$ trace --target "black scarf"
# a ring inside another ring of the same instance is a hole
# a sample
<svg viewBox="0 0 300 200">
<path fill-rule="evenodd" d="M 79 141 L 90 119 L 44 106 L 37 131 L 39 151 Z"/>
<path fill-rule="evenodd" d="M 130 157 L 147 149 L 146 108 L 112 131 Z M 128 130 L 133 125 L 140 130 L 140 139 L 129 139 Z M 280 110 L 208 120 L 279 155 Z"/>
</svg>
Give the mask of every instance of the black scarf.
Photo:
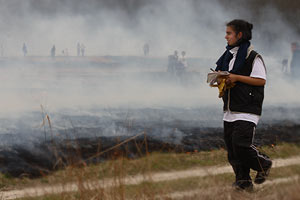
<svg viewBox="0 0 300 200">
<path fill-rule="evenodd" d="M 237 74 L 241 67 L 244 66 L 249 46 L 250 46 L 250 42 L 248 41 L 244 41 L 234 46 L 229 46 L 229 44 L 226 48 L 226 50 L 216 63 L 217 64 L 216 71 L 220 70 L 221 71 L 228 71 L 229 67 L 229 63 L 233 56 L 230 52 L 230 50 L 237 46 L 239 46 L 239 47 L 236 58 L 233 68 L 230 72 L 230 73 L 234 73 Z"/>
</svg>

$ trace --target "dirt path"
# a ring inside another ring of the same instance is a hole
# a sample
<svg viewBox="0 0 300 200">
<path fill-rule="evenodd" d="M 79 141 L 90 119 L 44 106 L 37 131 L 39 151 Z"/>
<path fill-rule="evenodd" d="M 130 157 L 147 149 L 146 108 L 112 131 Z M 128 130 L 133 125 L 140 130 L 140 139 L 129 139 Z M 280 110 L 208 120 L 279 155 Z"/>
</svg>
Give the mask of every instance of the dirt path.
<svg viewBox="0 0 300 200">
<path fill-rule="evenodd" d="M 226 173 L 233 173 L 231 166 L 227 165 L 225 166 L 216 166 L 201 168 L 170 172 L 165 172 L 155 173 L 147 175 L 142 175 L 130 176 L 125 178 L 119 182 L 113 179 L 104 179 L 100 181 L 88 181 L 83 183 L 84 188 L 90 188 L 88 189 L 105 188 L 115 186 L 120 183 L 128 185 L 140 184 L 144 181 L 149 181 L 153 182 L 166 181 L 183 178 L 196 177 L 202 177 L 212 175 L 216 175 Z M 68 183 L 66 184 L 59 184 L 51 186 L 43 187 L 37 187 L 27 188 L 19 190 L 15 190 L 0 192 L 0 198 L 4 200 L 14 199 L 29 196 L 40 196 L 48 194 L 58 194 L 64 192 L 72 192 L 78 190 L 78 184 L 74 183 Z M 300 165 L 300 156 L 296 157 L 292 157 L 287 159 L 277 159 L 273 161 L 273 168 L 286 166 L 293 165 Z M 271 182 L 267 181 L 265 184 L 269 184 Z M 286 179 L 290 181 L 291 178 Z M 285 179 L 280 179 L 281 181 Z M 193 192 L 189 193 L 192 194 Z"/>
<path fill-rule="evenodd" d="M 211 195 L 214 190 L 216 191 L 221 189 L 219 187 L 211 187 L 209 188 L 201 189 L 185 191 L 183 192 L 175 192 L 171 194 L 161 195 L 157 197 L 154 198 L 158 200 L 161 199 L 163 200 L 167 198 L 170 199 L 189 199 L 198 195 L 203 195 L 201 196 L 207 195 Z M 294 176 L 282 178 L 273 179 L 272 181 L 267 180 L 266 182 L 260 185 L 255 185 L 255 189 L 259 189 L 268 185 L 275 186 L 273 185 L 279 184 L 292 182 L 296 182 L 300 180 L 300 178 L 297 174 L 296 176 Z M 233 188 L 229 186 L 226 186 L 222 188 L 222 190 L 228 191 Z"/>
</svg>

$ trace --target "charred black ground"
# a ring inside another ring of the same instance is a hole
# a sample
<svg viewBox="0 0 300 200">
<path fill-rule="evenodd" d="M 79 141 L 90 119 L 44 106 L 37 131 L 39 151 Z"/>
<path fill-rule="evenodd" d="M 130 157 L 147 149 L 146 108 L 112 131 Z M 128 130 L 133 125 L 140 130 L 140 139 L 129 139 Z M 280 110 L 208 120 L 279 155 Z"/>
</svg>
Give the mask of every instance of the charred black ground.
<svg viewBox="0 0 300 200">
<path fill-rule="evenodd" d="M 19 141 L 14 138 L 16 136 L 11 134 L 1 135 L 2 144 L 8 142 L 15 144 L 1 146 L 0 155 L 0 172 L 17 177 L 23 176 L 36 177 L 50 172 L 68 165 L 80 165 L 83 163 L 97 163 L 120 156 L 126 156 L 130 158 L 136 158 L 145 155 L 146 152 L 190 152 L 224 148 L 223 135 L 221 127 L 208 127 L 202 126 L 203 122 L 197 121 L 174 120 L 167 123 L 159 123 L 157 119 L 153 119 L 148 121 L 138 121 L 128 126 L 128 122 L 120 121 L 115 121 L 116 129 L 123 130 L 124 135 L 108 136 L 99 136 L 105 129 L 99 122 L 99 127 L 90 128 L 82 127 L 75 127 L 70 129 L 60 130 L 53 130 L 55 136 L 61 134 L 51 139 L 50 132 L 46 132 L 46 140 L 44 137 L 44 132 L 40 130 L 39 136 L 32 139 L 23 135 L 19 135 Z M 257 130 L 255 143 L 259 146 L 262 145 L 275 145 L 282 142 L 296 143 L 300 143 L 300 125 L 291 121 L 286 121 L 282 123 L 261 123 Z M 94 120 L 102 121 L 91 117 L 87 117 L 89 121 Z M 78 133 L 74 139 L 74 132 Z M 82 115 L 80 120 L 85 121 Z M 133 136 L 140 134 L 137 138 Z M 167 109 L 161 112 L 167 112 Z M 146 116 L 148 114 L 143 111 Z M 121 143 L 123 145 L 116 146 Z"/>
<path fill-rule="evenodd" d="M 159 151 L 164 152 L 188 152 L 224 148 L 222 128 L 222 102 L 212 103 L 208 101 L 217 100 L 217 91 L 213 95 L 205 93 L 214 90 L 207 86 L 205 78 L 212 60 L 195 58 L 188 59 L 189 67 L 188 72 L 178 80 L 166 72 L 168 62 L 167 58 L 106 56 L 104 57 L 58 57 L 53 60 L 48 57 L 29 57 L 17 59 L 2 58 L 0 70 L 4 73 L 17 74 L 16 78 L 8 79 L 7 88 L 2 88 L 2 95 L 18 94 L 17 102 L 30 104 L 32 99 L 28 94 L 34 96 L 45 92 L 50 98 L 49 102 L 58 107 L 52 110 L 45 107 L 37 111 L 19 111 L 2 113 L 0 121 L 0 172 L 16 177 L 24 176 L 37 177 L 68 165 L 79 165 L 83 163 L 97 163 L 120 156 L 135 158 L 142 156 L 147 152 Z M 298 105 L 279 104 L 269 105 L 264 106 L 262 118 L 257 128 L 256 145 L 268 145 L 283 142 L 300 143 L 300 109 Z M 110 95 L 119 102 L 128 101 L 128 105 L 110 106 L 102 102 L 106 95 Z M 118 96 L 119 90 L 126 83 L 129 89 L 123 96 Z M 81 103 L 81 96 L 86 96 L 86 104 L 72 107 L 74 102 Z M 184 95 L 204 98 L 193 102 L 193 98 L 183 98 Z M 167 100 L 153 103 L 163 95 Z M 137 94 L 131 92 L 131 87 L 138 87 Z M 150 100 L 142 96 L 152 92 L 155 96 L 149 95 Z M 162 87 L 168 88 L 160 93 L 154 93 Z M 57 104 L 56 99 L 62 100 L 66 99 L 69 101 L 61 101 L 63 105 Z M 117 91 L 110 94 L 106 88 Z M 100 96 L 99 101 L 89 101 Z M 130 95 L 137 95 L 132 98 L 125 99 Z M 33 103 L 33 108 L 40 106 Z M 74 98 L 67 98 L 75 94 Z M 123 142 L 123 145 L 115 146 Z M 170 89 L 174 92 L 169 94 Z"/>
</svg>

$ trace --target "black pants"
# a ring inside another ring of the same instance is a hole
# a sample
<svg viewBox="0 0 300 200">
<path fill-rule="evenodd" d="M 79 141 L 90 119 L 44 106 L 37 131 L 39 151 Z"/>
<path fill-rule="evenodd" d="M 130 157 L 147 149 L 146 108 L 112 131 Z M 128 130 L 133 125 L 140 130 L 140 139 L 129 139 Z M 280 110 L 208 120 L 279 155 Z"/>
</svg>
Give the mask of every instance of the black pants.
<svg viewBox="0 0 300 200">
<path fill-rule="evenodd" d="M 264 171 L 265 167 L 269 165 L 271 161 L 269 157 L 259 152 L 253 144 L 254 137 L 255 133 L 255 129 L 256 125 L 254 123 L 246 121 L 239 120 L 234 122 L 228 122 L 224 121 L 224 138 L 228 153 L 228 158 L 229 162 L 233 168 L 236 176 L 236 181 L 251 181 L 250 172 L 250 168 L 256 171 Z"/>
</svg>

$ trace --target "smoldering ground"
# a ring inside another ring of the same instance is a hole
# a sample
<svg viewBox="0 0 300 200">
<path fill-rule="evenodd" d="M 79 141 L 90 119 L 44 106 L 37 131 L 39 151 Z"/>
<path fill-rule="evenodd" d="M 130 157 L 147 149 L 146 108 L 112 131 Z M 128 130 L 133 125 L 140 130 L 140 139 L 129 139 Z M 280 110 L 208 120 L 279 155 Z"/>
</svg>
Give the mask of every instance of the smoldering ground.
<svg viewBox="0 0 300 200">
<path fill-rule="evenodd" d="M 100 143 L 103 151 L 119 141 L 143 132 L 146 133 L 150 146 L 150 151 L 159 150 L 165 144 L 167 149 L 198 150 L 222 147 L 222 105 L 215 88 L 209 88 L 206 82 L 206 75 L 226 46 L 224 38 L 225 22 L 237 16 L 233 13 L 229 12 L 216 1 L 113 1 L 109 3 L 102 1 L 89 1 L 84 3 L 71 1 L 21 1 L 1 1 L 2 17 L 8 19 L 0 23 L 5 56 L 1 58 L 0 76 L 2 81 L 0 106 L 1 112 L 1 165 L 0 170 L 17 176 L 23 173 L 38 175 L 40 170 L 52 170 L 57 158 L 54 149 L 61 150 L 59 155 L 67 162 L 68 158 L 87 159 L 98 148 Z M 258 29 L 254 29 L 253 44 L 263 56 L 266 62 L 268 77 L 266 89 L 264 113 L 258 129 L 258 142 L 265 144 L 277 142 L 278 138 L 284 141 L 299 140 L 299 95 L 298 91 L 299 81 L 290 79 L 288 74 L 281 73 L 281 60 L 289 56 L 289 40 L 297 37 L 296 31 L 285 23 L 271 4 L 265 8 L 268 16 L 276 17 L 276 26 L 262 19 Z M 187 51 L 188 73 L 181 79 L 171 77 L 166 73 L 168 57 L 174 50 Z M 275 34 L 276 40 L 270 42 L 264 30 L 259 27 L 268 27 L 268 31 L 277 33 L 279 28 L 287 30 L 288 40 L 286 36 Z M 86 44 L 86 57 L 75 57 L 77 42 Z M 150 43 L 150 56 L 142 57 L 142 47 L 145 42 Z M 49 57 L 52 44 L 57 46 L 57 57 L 53 59 Z M 28 57 L 21 57 L 23 41 L 28 45 Z M 78 149 L 83 150 L 82 157 L 74 156 Z M 61 51 L 68 48 L 70 56 L 64 56 Z M 135 139 L 143 145 L 144 135 Z M 265 56 L 264 49 L 272 49 Z M 134 155 L 134 143 L 130 152 Z M 249 14 L 244 12 L 246 20 Z M 11 16 L 12 10 L 17 14 Z"/>
</svg>

